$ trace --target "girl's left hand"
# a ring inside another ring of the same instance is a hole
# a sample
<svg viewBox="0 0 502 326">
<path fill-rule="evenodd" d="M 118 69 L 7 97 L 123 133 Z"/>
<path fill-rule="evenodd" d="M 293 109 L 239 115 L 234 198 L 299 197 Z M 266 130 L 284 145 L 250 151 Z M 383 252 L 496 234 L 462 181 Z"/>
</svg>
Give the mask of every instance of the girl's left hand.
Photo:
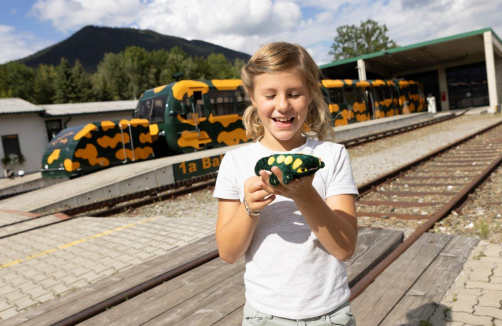
<svg viewBox="0 0 502 326">
<path fill-rule="evenodd" d="M 294 200 L 294 201 L 298 198 L 304 197 L 308 191 L 314 189 L 312 185 L 314 175 L 297 178 L 293 179 L 289 184 L 285 185 L 283 181 L 283 176 L 282 172 L 279 167 L 275 166 L 271 169 L 273 174 L 277 177 L 280 183 L 279 185 L 274 187 L 270 185 L 269 180 L 270 176 L 267 171 L 263 170 L 259 172 L 261 178 L 265 185 L 261 188 L 269 193 L 283 196 Z"/>
</svg>

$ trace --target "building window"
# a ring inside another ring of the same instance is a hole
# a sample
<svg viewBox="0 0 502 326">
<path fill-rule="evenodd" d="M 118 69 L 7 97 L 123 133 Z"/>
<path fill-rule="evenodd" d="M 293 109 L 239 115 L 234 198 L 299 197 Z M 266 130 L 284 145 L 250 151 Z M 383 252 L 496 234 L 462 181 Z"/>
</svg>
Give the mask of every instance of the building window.
<svg viewBox="0 0 502 326">
<path fill-rule="evenodd" d="M 12 154 L 17 155 L 17 156 L 21 155 L 18 137 L 18 135 L 5 135 L 7 136 L 2 136 L 2 142 L 4 154 L 5 158 Z"/>
<path fill-rule="evenodd" d="M 49 143 L 62 129 L 62 124 L 60 119 L 56 120 L 46 120 L 46 127 L 48 135 L 48 137 Z"/>
</svg>

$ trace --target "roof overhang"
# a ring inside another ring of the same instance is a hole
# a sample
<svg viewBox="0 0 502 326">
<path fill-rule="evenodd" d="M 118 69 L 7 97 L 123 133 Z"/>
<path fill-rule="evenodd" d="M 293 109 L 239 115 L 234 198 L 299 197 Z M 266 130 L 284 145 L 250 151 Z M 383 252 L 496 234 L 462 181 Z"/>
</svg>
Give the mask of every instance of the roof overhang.
<svg viewBox="0 0 502 326">
<path fill-rule="evenodd" d="M 484 58 L 484 33 L 491 32 L 494 45 L 494 51 L 500 57 L 502 57 L 502 43 L 496 34 L 489 28 L 471 32 L 406 46 L 390 49 L 361 56 L 331 63 L 320 66 L 325 75 L 338 74 L 338 70 L 345 71 L 354 70 L 357 65 L 357 60 L 361 59 L 365 61 L 366 69 L 383 77 L 389 77 L 405 71 L 455 62 L 462 63 L 462 60 L 469 64 L 475 58 L 479 58 L 481 62 Z"/>
</svg>

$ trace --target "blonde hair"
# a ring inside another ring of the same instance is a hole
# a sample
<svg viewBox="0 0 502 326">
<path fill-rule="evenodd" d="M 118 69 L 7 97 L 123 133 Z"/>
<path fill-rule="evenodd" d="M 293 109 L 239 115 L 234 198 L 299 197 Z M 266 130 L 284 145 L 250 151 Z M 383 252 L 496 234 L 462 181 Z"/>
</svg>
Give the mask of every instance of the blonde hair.
<svg viewBox="0 0 502 326">
<path fill-rule="evenodd" d="M 261 74 L 268 73 L 274 73 L 286 71 L 295 70 L 306 80 L 311 100 L 304 126 L 302 126 L 302 133 L 306 136 L 316 135 L 319 140 L 334 140 L 334 127 L 331 118 L 328 106 L 324 98 L 319 84 L 322 74 L 320 70 L 312 58 L 302 46 L 285 42 L 274 42 L 261 47 L 250 59 L 246 65 L 241 69 L 241 77 L 244 90 L 250 98 L 254 90 L 254 77 Z M 246 108 L 243 117 L 243 123 L 245 127 L 247 136 L 252 138 L 256 141 L 264 135 L 264 127 L 258 115 L 257 108 L 251 105 Z"/>
</svg>

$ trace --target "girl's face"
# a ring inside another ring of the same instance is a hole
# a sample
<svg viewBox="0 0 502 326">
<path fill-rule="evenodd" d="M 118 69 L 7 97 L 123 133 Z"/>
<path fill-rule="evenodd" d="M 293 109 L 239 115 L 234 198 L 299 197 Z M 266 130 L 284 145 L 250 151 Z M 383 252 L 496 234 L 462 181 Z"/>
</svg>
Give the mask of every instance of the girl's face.
<svg viewBox="0 0 502 326">
<path fill-rule="evenodd" d="M 253 104 L 257 109 L 259 117 L 264 127 L 264 136 L 261 141 L 263 145 L 275 150 L 289 150 L 303 145 L 304 139 L 301 133 L 302 126 L 307 116 L 308 110 L 308 106 L 311 100 L 306 82 L 302 75 L 293 70 L 275 73 L 266 73 L 254 77 L 254 90 L 251 96 L 251 100 Z"/>
</svg>

